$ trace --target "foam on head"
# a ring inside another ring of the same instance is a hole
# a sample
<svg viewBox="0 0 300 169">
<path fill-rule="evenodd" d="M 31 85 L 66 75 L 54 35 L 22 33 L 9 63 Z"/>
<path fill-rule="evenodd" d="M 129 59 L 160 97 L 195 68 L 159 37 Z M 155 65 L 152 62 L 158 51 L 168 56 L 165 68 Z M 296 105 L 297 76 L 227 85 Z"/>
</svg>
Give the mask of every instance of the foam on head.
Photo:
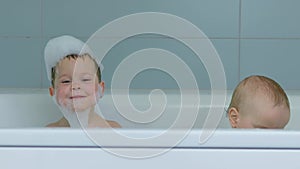
<svg viewBox="0 0 300 169">
<path fill-rule="evenodd" d="M 63 35 L 49 40 L 45 48 L 44 52 L 44 56 L 48 80 L 51 81 L 51 69 L 56 66 L 57 63 L 66 56 L 72 54 L 76 54 L 81 55 L 87 53 L 96 61 L 102 72 L 103 68 L 103 67 L 98 59 L 96 59 L 94 53 L 93 55 L 92 51 L 85 43 L 78 39 L 74 37 L 67 35 Z"/>
</svg>

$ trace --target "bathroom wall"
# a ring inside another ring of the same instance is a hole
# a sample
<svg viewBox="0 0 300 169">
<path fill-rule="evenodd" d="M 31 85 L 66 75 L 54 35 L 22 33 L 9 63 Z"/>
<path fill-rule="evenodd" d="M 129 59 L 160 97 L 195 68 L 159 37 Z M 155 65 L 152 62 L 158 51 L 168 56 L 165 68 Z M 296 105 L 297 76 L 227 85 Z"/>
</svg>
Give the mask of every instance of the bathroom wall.
<svg viewBox="0 0 300 169">
<path fill-rule="evenodd" d="M 153 0 L 149 1 L 133 0 L 40 0 L 28 0 L 24 1 L 14 0 L 0 0 L 0 47 L 1 51 L 0 74 L 0 88 L 46 88 L 50 85 L 46 75 L 43 54 L 44 47 L 47 41 L 56 36 L 67 34 L 75 36 L 85 41 L 96 31 L 109 22 L 120 17 L 139 12 L 158 12 L 169 13 L 185 19 L 194 24 L 207 35 L 217 50 L 224 67 L 228 89 L 233 89 L 241 79 L 249 75 L 256 74 L 266 75 L 276 80 L 287 90 L 293 90 L 300 89 L 299 67 L 300 61 L 300 24 L 299 20 L 300 12 L 300 1 L 294 0 L 191 0 L 184 1 L 178 0 Z M 147 48 L 161 48 L 172 52 L 181 58 L 190 68 L 196 77 L 200 89 L 210 89 L 209 77 L 204 65 L 190 49 L 175 39 L 158 35 L 144 35 L 126 39 L 115 45 L 103 60 L 104 69 L 103 74 L 107 88 L 111 86 L 112 75 L 120 62 L 129 55 L 135 51 Z M 149 69 L 139 73 L 131 82 L 131 88 L 141 89 L 146 88 L 178 88 L 176 80 L 166 73 L 160 70 Z M 181 37 L 191 39 L 198 37 Z"/>
</svg>

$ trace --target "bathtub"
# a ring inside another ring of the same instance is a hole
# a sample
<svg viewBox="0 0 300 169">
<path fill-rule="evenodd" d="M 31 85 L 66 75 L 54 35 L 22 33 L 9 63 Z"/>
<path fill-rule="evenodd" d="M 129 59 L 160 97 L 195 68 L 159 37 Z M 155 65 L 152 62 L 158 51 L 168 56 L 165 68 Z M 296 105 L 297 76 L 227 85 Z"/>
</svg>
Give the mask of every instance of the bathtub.
<svg viewBox="0 0 300 169">
<path fill-rule="evenodd" d="M 105 118 L 118 121 L 123 127 L 122 129 L 94 129 L 88 130 L 64 128 L 43 128 L 46 124 L 58 120 L 62 115 L 52 101 L 46 90 L 18 89 L 3 89 L 0 93 L 1 116 L 0 131 L 1 136 L 0 143 L 0 168 L 29 168 L 33 169 L 48 168 L 99 168 L 103 167 L 118 168 L 231 168 L 300 168 L 300 126 L 298 120 L 300 120 L 299 111 L 300 95 L 299 91 L 287 91 L 291 105 L 291 119 L 284 130 L 271 130 L 253 129 L 249 130 L 231 129 L 224 111 L 217 129 L 204 141 L 200 142 L 200 136 L 211 129 L 202 129 L 210 104 L 210 96 L 208 91 L 200 91 L 201 97 L 201 104 L 198 116 L 193 127 L 189 129 L 181 128 L 169 131 L 168 128 L 176 118 L 176 111 L 178 107 L 178 93 L 174 91 L 167 91 L 168 104 L 163 114 L 153 122 L 145 124 L 135 124 L 121 117 L 111 105 L 112 101 L 111 95 L 107 91 L 101 102 L 104 110 L 110 113 L 104 114 Z M 112 139 L 101 144 L 92 139 L 90 134 L 93 133 L 104 138 L 114 138 L 115 133 L 135 139 L 152 138 L 168 131 L 167 139 L 134 144 L 129 142 Z M 137 108 L 144 109 L 148 107 L 148 91 L 136 90 L 129 95 Z M 182 138 L 177 140 L 176 144 L 165 143 L 180 134 Z M 226 106 L 230 100 L 231 91 L 228 92 Z M 140 152 L 143 156 L 138 156 Z"/>
</svg>

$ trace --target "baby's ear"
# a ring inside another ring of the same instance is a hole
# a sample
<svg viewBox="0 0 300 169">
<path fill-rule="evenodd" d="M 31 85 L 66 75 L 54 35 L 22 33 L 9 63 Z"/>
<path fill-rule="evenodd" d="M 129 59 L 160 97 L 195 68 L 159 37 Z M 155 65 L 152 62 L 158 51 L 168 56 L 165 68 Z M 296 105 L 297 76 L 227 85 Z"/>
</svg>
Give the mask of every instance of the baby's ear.
<svg viewBox="0 0 300 169">
<path fill-rule="evenodd" d="M 239 114 L 238 110 L 234 107 L 231 107 L 228 111 L 228 115 L 230 123 L 232 127 L 233 128 L 237 128 L 237 124 L 239 119 Z"/>
<path fill-rule="evenodd" d="M 50 96 L 53 96 L 54 94 L 54 88 L 53 87 L 49 87 L 49 92 Z"/>
</svg>

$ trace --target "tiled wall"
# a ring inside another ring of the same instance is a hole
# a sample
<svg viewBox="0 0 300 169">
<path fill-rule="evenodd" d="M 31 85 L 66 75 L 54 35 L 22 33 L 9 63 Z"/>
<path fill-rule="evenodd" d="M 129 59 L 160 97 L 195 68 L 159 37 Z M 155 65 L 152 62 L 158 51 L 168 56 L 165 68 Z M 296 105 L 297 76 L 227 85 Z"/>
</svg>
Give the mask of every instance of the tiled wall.
<svg viewBox="0 0 300 169">
<path fill-rule="evenodd" d="M 180 0 L 153 0 L 149 1 L 135 0 L 30 0 L 23 1 L 14 0 L 0 0 L 0 47 L 1 51 L 0 74 L 0 88 L 46 88 L 50 85 L 46 75 L 43 57 L 43 50 L 46 43 L 50 38 L 65 34 L 73 35 L 85 41 L 96 31 L 109 22 L 123 16 L 139 12 L 160 12 L 169 13 L 187 19 L 203 31 L 211 40 L 219 54 L 224 66 L 228 89 L 233 89 L 241 79 L 252 74 L 259 74 L 268 76 L 276 80 L 286 89 L 300 89 L 299 67 L 300 61 L 300 26 L 299 18 L 300 14 L 300 1 L 296 0 L 191 0 L 184 1 Z M 200 89 L 210 89 L 210 84 L 208 74 L 204 66 L 191 50 L 178 41 L 166 37 L 149 35 L 150 36 L 139 36 L 127 39 L 116 45 L 103 60 L 104 69 L 103 73 L 106 86 L 110 87 L 113 72 L 122 60 L 133 52 L 147 48 L 160 48 L 171 51 L 185 61 L 195 75 Z M 176 80 L 169 75 L 159 70 L 147 70 L 139 73 L 131 84 L 131 88 L 177 88 Z M 188 39 L 192 39 L 197 37 L 182 37 Z"/>
</svg>

